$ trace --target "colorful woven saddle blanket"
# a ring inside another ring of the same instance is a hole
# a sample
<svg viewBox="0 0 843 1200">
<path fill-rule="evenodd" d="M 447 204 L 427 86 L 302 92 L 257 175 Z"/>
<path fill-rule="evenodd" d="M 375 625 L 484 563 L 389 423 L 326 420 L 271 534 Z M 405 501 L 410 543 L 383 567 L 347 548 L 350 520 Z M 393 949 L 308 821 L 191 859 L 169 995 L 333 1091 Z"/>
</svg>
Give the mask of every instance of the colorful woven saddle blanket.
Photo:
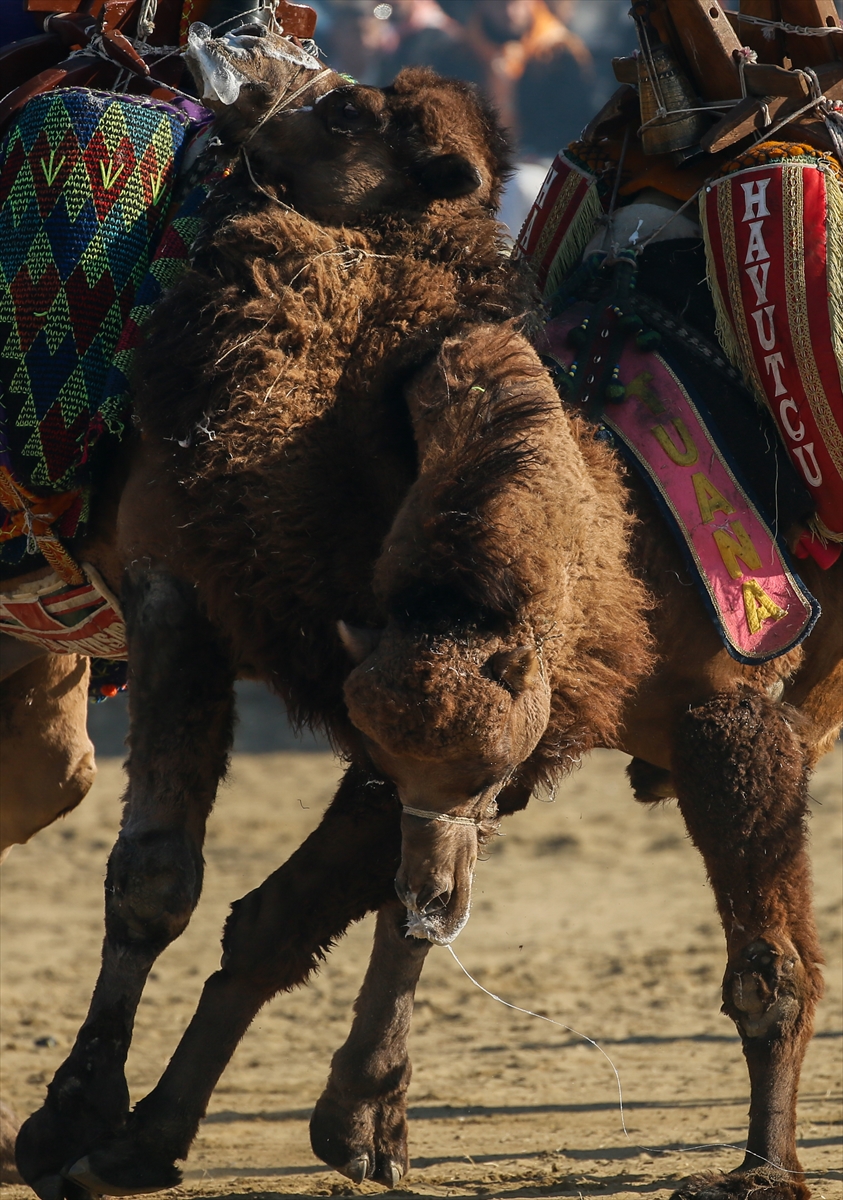
<svg viewBox="0 0 843 1200">
<path fill-rule="evenodd" d="M 197 133 L 197 113 L 152 99 L 74 88 L 42 94 L 28 103 L 9 129 L 0 148 L 0 500 L 0 568 L 5 576 L 49 562 L 64 578 L 80 583 L 81 577 L 62 547 L 65 541 L 84 532 L 97 444 L 122 437 L 127 419 L 127 377 L 141 322 L 153 303 L 186 262 L 189 248 L 200 226 L 198 211 L 206 192 L 194 191 L 171 221 L 174 189 L 188 140 Z"/>
<path fill-rule="evenodd" d="M 777 435 L 812 503 L 806 519 L 811 531 L 802 538 L 797 554 L 814 557 L 824 568 L 836 560 L 843 537 L 843 172 L 835 159 L 810 147 L 770 142 L 721 167 L 723 176 L 701 190 L 699 201 L 700 228 L 716 315 L 716 340 L 759 404 L 771 414 Z M 594 176 L 578 156 L 579 144 L 556 158 L 515 245 L 514 256 L 530 258 L 547 302 L 557 308 L 579 290 L 570 284 L 595 246 L 636 254 L 655 228 L 660 238 L 690 237 L 687 212 L 676 216 L 658 205 L 634 203 L 615 212 L 612 229 L 602 236 L 611 199 L 611 178 Z"/>
</svg>

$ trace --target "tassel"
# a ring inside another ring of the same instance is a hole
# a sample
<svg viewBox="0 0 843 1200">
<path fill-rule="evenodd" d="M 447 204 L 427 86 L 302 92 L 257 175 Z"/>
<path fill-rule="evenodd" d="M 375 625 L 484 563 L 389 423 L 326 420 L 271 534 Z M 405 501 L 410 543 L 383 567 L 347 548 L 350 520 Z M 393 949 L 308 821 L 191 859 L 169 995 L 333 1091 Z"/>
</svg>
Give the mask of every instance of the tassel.
<svg viewBox="0 0 843 1200">
<path fill-rule="evenodd" d="M 591 183 L 560 244 L 549 268 L 543 293 L 546 298 L 553 295 L 566 277 L 579 262 L 587 245 L 593 236 L 599 219 L 604 214 L 596 183 Z"/>
</svg>

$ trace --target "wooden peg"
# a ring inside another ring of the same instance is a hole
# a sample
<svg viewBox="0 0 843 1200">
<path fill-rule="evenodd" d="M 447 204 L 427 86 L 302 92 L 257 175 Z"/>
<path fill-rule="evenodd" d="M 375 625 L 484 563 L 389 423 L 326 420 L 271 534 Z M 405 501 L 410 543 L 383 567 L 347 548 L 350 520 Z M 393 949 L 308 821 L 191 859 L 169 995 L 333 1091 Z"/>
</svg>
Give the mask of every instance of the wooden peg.
<svg viewBox="0 0 843 1200">
<path fill-rule="evenodd" d="M 289 37 L 312 38 L 315 31 L 317 20 L 317 13 L 306 4 L 293 3 L 288 0 L 277 0 L 275 11 L 275 16 L 284 34 Z"/>
<path fill-rule="evenodd" d="M 805 102 L 804 97 L 770 96 L 763 98 L 748 96 L 700 138 L 701 148 L 713 154 L 739 142 L 751 135 L 764 135 L 771 125 L 801 108 Z M 798 119 L 799 125 L 789 125 L 774 135 L 778 141 L 792 140 L 794 128 L 800 127 L 810 132 L 812 143 L 825 150 L 826 142 L 833 147 L 824 125 L 814 117 L 812 109 Z M 843 100 L 843 64 L 833 63 L 817 67 L 817 76 L 824 95 L 832 101 Z"/>
<path fill-rule="evenodd" d="M 691 69 L 694 83 L 699 94 L 709 100 L 733 99 L 741 96 L 740 78 L 734 53 L 741 45 L 717 0 L 668 0 L 668 8 Z"/>
<path fill-rule="evenodd" d="M 712 155 L 755 134 L 762 134 L 774 123 L 787 107 L 794 111 L 799 106 L 784 97 L 771 97 L 763 98 L 747 96 L 724 117 L 700 138 L 700 147 Z"/>
<path fill-rule="evenodd" d="M 619 58 L 613 58 L 611 61 L 614 74 L 616 79 L 619 83 L 633 86 L 637 86 L 638 78 L 638 69 L 637 58 L 633 56 Z"/>
<path fill-rule="evenodd" d="M 756 96 L 785 96 L 796 99 L 806 100 L 810 93 L 807 77 L 798 71 L 790 71 L 776 65 L 764 63 L 750 64 L 744 67 L 744 76 L 748 94 Z"/>
</svg>

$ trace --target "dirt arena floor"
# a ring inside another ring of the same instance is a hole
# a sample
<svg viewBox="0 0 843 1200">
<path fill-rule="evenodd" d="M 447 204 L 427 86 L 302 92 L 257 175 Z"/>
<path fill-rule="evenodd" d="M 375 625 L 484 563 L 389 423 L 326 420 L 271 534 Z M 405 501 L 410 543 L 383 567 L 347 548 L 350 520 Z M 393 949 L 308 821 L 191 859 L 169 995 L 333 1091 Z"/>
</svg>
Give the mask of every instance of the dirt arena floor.
<svg viewBox="0 0 843 1200">
<path fill-rule="evenodd" d="M 604 1054 L 568 1030 L 505 1008 L 475 988 L 445 949 L 433 949 L 420 987 L 412 1044 L 415 1072 L 411 1095 L 411 1171 L 397 1193 L 417 1197 L 664 1196 L 684 1175 L 708 1167 L 737 1165 L 746 1123 L 749 1090 L 734 1027 L 718 1013 L 723 940 L 701 865 L 674 806 L 651 812 L 635 804 L 624 781 L 622 755 L 598 753 L 548 801 L 512 818 L 478 870 L 472 919 L 454 947 L 465 966 L 488 990 L 597 1040 Z M 24 1114 L 38 1105 L 84 1014 L 98 965 L 104 867 L 117 828 L 121 762 L 105 758 L 95 790 L 77 812 L 14 852 L 2 869 L 2 1096 Z M 275 999 L 257 1019 L 218 1088 L 176 1196 L 240 1198 L 384 1193 L 373 1184 L 357 1189 L 313 1158 L 308 1141 L 308 1114 L 323 1085 L 332 1051 L 345 1039 L 352 1001 L 365 967 L 373 927 L 367 922 L 351 931 L 307 990 Z M 129 1071 L 133 1100 L 142 1097 L 160 1074 L 197 1000 L 204 977 L 217 967 L 219 934 L 229 902 L 260 882 L 316 824 L 338 777 L 338 765 L 324 753 L 240 754 L 210 823 L 204 896 L 188 931 L 157 964 L 140 1010 Z M 818 1200 L 841 1198 L 841 1081 L 843 1077 L 843 965 L 840 862 L 843 843 L 843 757 L 838 747 L 814 777 L 811 827 L 818 919 L 827 957 L 827 991 L 803 1078 L 799 1123 L 800 1149 Z M 5 1186 L 2 1200 L 25 1200 L 26 1187 Z M 624 1128 L 611 1058 L 623 1089 Z"/>
</svg>

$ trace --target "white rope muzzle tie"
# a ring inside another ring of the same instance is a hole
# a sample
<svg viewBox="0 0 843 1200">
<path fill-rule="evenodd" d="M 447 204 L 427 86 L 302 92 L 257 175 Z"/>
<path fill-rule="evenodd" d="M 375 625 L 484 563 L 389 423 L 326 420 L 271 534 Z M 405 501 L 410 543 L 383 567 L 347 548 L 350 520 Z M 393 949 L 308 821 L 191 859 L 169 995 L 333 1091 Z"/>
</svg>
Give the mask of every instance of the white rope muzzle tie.
<svg viewBox="0 0 843 1200">
<path fill-rule="evenodd" d="M 402 805 L 402 809 L 403 813 L 423 819 L 445 823 L 469 826 L 477 826 L 482 818 L 478 820 L 470 818 L 441 813 L 434 810 L 428 810 Z"/>
</svg>

